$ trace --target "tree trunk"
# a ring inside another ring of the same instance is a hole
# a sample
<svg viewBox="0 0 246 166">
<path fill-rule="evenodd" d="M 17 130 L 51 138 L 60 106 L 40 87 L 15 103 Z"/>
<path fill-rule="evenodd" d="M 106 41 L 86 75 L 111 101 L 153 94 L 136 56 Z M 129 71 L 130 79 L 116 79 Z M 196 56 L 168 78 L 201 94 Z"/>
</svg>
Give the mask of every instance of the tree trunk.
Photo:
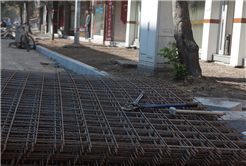
<svg viewBox="0 0 246 166">
<path fill-rule="evenodd" d="M 20 15 L 21 23 L 20 23 L 22 26 L 23 21 L 22 17 L 23 9 L 22 7 L 18 7 L 20 8 Z"/>
<path fill-rule="evenodd" d="M 195 41 L 193 37 L 190 20 L 187 1 L 183 1 L 173 0 L 172 3 L 173 16 L 174 32 L 174 36 L 176 40 L 178 46 L 179 52 L 179 54 L 181 58 L 181 63 L 185 64 L 187 69 L 189 70 L 192 76 L 201 78 L 202 75 L 201 70 L 199 63 L 199 48 Z"/>
<path fill-rule="evenodd" d="M 47 9 L 49 15 L 51 20 L 53 30 L 52 28 L 52 36 L 51 40 L 54 40 L 54 21 L 52 17 L 52 11 L 51 13 L 52 9 L 51 5 L 52 6 L 49 2 L 50 1 L 44 1 L 46 5 Z M 51 3 L 53 2 L 52 0 Z"/>
<path fill-rule="evenodd" d="M 50 16 L 52 24 L 52 40 L 54 40 L 54 21 L 52 17 L 52 13 L 50 12 L 49 11 L 50 15 Z"/>
<path fill-rule="evenodd" d="M 25 25 L 27 25 L 27 29 L 28 33 L 31 33 L 32 35 L 32 33 L 29 21 L 30 17 L 29 12 L 30 14 L 29 9 L 28 1 L 25 1 L 26 5 L 26 20 L 27 24 Z"/>
<path fill-rule="evenodd" d="M 68 15 L 70 13 L 69 2 L 70 1 L 64 1 L 64 18 L 63 16 L 64 20 L 64 26 L 63 24 L 64 30 L 63 28 L 64 35 L 69 35 L 69 24 L 70 20 L 69 19 L 71 18 L 65 16 Z"/>
</svg>

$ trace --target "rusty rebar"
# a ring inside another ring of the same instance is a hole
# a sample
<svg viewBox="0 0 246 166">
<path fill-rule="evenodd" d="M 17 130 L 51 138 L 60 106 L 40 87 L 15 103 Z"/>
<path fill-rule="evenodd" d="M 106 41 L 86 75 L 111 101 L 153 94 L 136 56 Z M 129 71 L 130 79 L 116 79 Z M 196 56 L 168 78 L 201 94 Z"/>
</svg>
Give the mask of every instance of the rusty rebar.
<svg viewBox="0 0 246 166">
<path fill-rule="evenodd" d="M 161 108 L 128 111 L 121 108 L 124 106 L 132 104 L 142 91 L 146 92 L 143 98 L 139 101 L 139 105 L 185 103 L 194 101 L 194 99 L 177 87 L 167 82 L 148 78 L 134 77 L 116 77 L 72 74 L 64 73 L 48 73 L 5 70 L 1 70 L 1 159 L 2 165 L 65 165 L 152 165 L 233 165 L 242 164 L 246 157 L 246 144 L 241 135 L 218 116 L 210 115 L 180 114 L 175 116 L 169 114 L 168 109 Z M 212 111 L 200 103 L 196 110 Z M 184 107 L 180 109 L 193 109 Z"/>
</svg>

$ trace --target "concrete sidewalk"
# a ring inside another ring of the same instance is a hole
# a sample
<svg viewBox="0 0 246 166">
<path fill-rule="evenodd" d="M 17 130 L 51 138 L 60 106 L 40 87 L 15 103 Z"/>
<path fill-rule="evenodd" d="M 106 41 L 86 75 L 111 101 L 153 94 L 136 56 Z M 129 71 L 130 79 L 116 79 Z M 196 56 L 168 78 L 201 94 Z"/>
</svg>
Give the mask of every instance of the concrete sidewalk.
<svg viewBox="0 0 246 166">
<path fill-rule="evenodd" d="M 25 70 L 33 71 L 48 72 L 66 72 L 64 68 L 60 68 L 60 65 L 56 62 L 46 57 L 34 50 L 30 50 L 28 53 L 26 49 L 19 49 L 14 46 L 8 47 L 10 46 L 8 46 L 10 42 L 14 42 L 14 40 L 8 39 L 2 39 L 1 42 L 1 69 Z"/>
</svg>

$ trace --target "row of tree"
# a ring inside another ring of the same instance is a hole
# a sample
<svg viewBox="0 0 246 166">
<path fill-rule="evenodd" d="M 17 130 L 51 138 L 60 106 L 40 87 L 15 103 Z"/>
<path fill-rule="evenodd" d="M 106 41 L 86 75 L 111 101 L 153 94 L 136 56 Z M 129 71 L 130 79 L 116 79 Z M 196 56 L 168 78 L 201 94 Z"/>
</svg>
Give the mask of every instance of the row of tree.
<svg viewBox="0 0 246 166">
<path fill-rule="evenodd" d="M 1 17 L 8 17 L 12 20 L 13 20 L 19 16 L 19 9 L 20 8 L 16 7 L 16 5 L 11 5 L 14 4 L 10 1 L 11 2 L 6 2 L 2 1 L 1 4 Z"/>
<path fill-rule="evenodd" d="M 35 10 L 35 2 L 33 1 L 1 1 L 1 16 L 4 17 L 9 17 L 13 22 L 19 15 L 20 19 L 20 23 L 22 24 L 23 23 L 24 3 L 26 7 L 26 9 L 25 20 L 26 20 L 29 32 L 31 32 L 29 21 L 30 21 L 30 18 L 32 18 L 36 16 L 34 12 Z"/>
</svg>

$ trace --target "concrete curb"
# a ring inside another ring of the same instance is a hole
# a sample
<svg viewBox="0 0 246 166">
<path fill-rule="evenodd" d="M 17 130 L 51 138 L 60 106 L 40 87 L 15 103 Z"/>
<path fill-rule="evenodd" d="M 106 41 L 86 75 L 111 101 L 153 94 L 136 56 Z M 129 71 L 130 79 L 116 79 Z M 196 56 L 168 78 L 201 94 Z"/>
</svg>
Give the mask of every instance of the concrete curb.
<svg viewBox="0 0 246 166">
<path fill-rule="evenodd" d="M 36 51 L 45 56 L 57 62 L 63 66 L 79 74 L 96 75 L 108 75 L 107 73 L 103 71 L 99 71 L 98 69 L 83 63 L 73 59 L 65 56 L 61 54 L 55 52 L 41 46 L 36 46 Z"/>
</svg>

